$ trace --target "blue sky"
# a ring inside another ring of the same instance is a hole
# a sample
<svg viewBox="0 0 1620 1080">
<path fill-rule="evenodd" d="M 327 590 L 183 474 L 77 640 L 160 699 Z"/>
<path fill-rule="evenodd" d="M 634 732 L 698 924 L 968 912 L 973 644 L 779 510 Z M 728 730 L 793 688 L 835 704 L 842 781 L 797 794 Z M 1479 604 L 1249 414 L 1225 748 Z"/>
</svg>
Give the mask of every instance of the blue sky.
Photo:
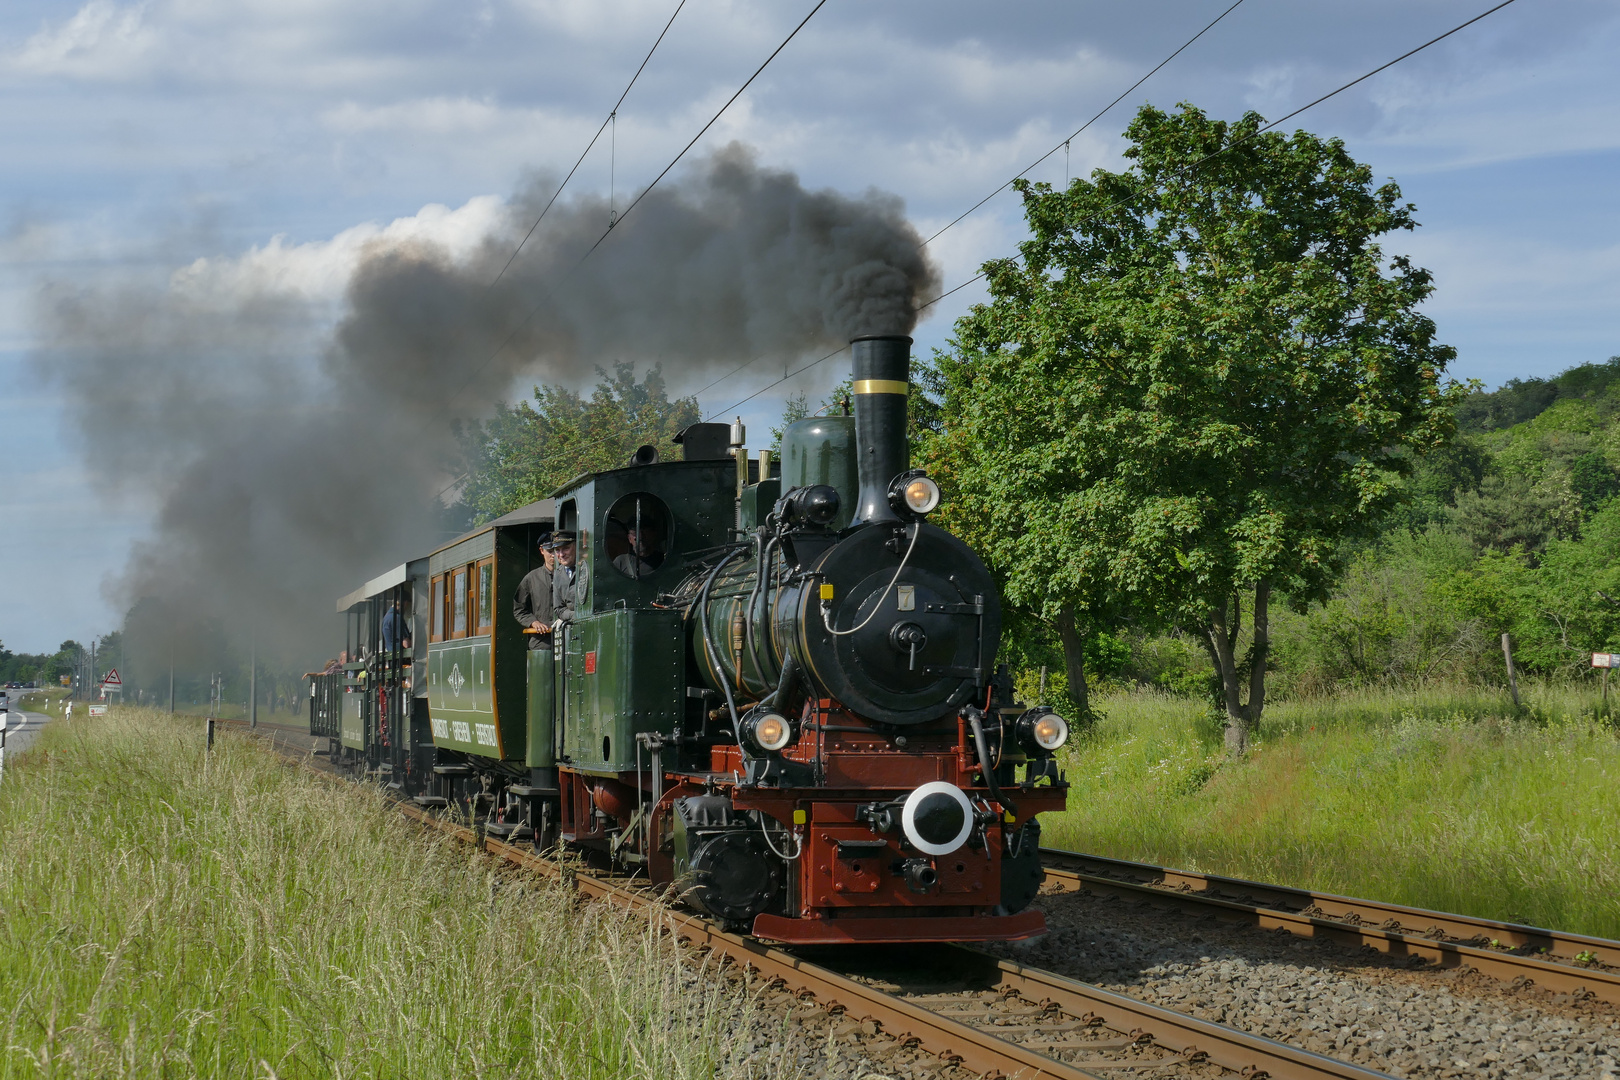
<svg viewBox="0 0 1620 1080">
<path fill-rule="evenodd" d="M 109 486 L 87 463 L 83 417 L 32 360 L 40 335 L 40 297 L 50 288 L 205 267 L 216 290 L 254 276 L 281 279 L 335 313 L 356 245 L 383 230 L 424 233 L 454 245 L 531 174 L 566 172 L 673 9 L 673 0 L 346 0 L 10 2 L 0 12 L 0 136 L 0 451 L 8 468 L 0 508 L 0 640 L 13 649 L 41 650 L 118 625 L 117 576 L 163 500 L 162 480 Z M 1338 137 L 1417 204 L 1421 231 L 1391 241 L 1437 275 L 1429 311 L 1459 355 L 1452 374 L 1493 384 L 1620 354 L 1620 231 L 1614 194 L 1620 148 L 1614 57 L 1620 53 L 1620 10 L 1607 3 L 1522 0 L 1289 124 Z M 1054 145 L 1231 2 L 828 3 L 699 146 L 747 142 L 765 165 L 796 171 L 808 186 L 895 192 L 927 235 Z M 1357 4 L 1246 0 L 1220 24 L 1070 145 L 1069 172 L 1119 166 L 1120 133 L 1137 103 L 1191 101 L 1217 115 L 1281 115 L 1486 8 L 1457 0 L 1372 0 Z M 611 152 L 617 198 L 651 179 L 813 4 L 689 1 L 621 112 Z M 1003 194 L 933 245 L 948 287 L 971 277 L 982 259 L 1010 251 L 1022 234 L 1015 201 Z M 703 394 L 705 409 L 720 410 L 782 373 L 787 357 L 772 358 Z M 973 287 L 954 295 L 917 329 L 919 352 L 944 342 L 953 319 L 982 295 Z M 760 396 L 743 411 L 757 437 L 779 413 L 784 387 Z M 610 165 L 604 144 L 574 179 L 580 191 L 607 191 Z M 800 380 L 814 398 L 844 374 L 829 363 Z M 1032 175 L 1061 182 L 1066 164 L 1061 152 Z M 668 371 L 676 392 L 709 381 Z"/>
</svg>

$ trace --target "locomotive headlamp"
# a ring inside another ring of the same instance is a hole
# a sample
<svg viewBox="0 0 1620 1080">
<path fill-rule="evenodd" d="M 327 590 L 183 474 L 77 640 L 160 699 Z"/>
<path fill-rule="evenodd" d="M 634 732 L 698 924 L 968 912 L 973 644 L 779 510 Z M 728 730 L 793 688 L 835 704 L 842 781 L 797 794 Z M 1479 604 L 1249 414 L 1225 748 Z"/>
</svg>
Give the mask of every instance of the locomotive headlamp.
<svg viewBox="0 0 1620 1080">
<path fill-rule="evenodd" d="M 936 507 L 941 499 L 940 490 L 936 482 L 926 477 L 920 477 L 909 482 L 905 489 L 904 498 L 908 507 L 918 514 L 926 514 Z"/>
<path fill-rule="evenodd" d="M 766 712 L 745 719 L 744 724 L 746 738 L 757 749 L 769 752 L 777 752 L 786 747 L 792 739 L 792 728 L 788 721 L 781 715 L 771 712 Z"/>
<path fill-rule="evenodd" d="M 1039 755 L 1052 753 L 1065 744 L 1069 733 L 1068 725 L 1059 715 L 1045 707 L 1037 707 L 1022 714 L 1016 722 L 1016 731 L 1019 744 L 1027 753 Z"/>
<path fill-rule="evenodd" d="M 965 793 L 955 785 L 945 781 L 933 781 L 922 785 L 907 795 L 901 810 L 901 827 L 906 840 L 919 851 L 932 856 L 946 855 L 959 849 L 972 833 L 975 821 L 974 810 Z"/>
<path fill-rule="evenodd" d="M 891 485 L 889 495 L 890 506 L 897 512 L 919 517 L 924 516 L 937 507 L 941 499 L 939 485 L 920 470 L 912 470 L 898 476 Z"/>
</svg>

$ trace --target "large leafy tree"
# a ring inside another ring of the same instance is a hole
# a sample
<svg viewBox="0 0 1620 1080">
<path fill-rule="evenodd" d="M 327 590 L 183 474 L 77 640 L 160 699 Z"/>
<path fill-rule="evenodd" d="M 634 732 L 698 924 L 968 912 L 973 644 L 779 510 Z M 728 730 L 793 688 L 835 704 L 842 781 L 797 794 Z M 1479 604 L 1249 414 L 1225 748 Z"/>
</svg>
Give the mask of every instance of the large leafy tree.
<svg viewBox="0 0 1620 1080">
<path fill-rule="evenodd" d="M 954 521 L 986 550 L 1012 604 L 1055 622 L 1063 637 L 1073 685 L 1086 629 L 1108 610 L 1197 630 L 1220 676 L 1228 751 L 1240 755 L 1264 706 L 1269 602 L 1276 591 L 1298 605 L 1323 596 L 1341 569 L 1347 540 L 1369 531 L 1397 499 L 1415 456 L 1445 443 L 1454 431 L 1451 409 L 1465 389 L 1441 385 L 1453 349 L 1434 343 L 1435 327 L 1417 308 L 1433 289 L 1429 273 L 1381 250 L 1375 238 L 1417 224 L 1394 183 L 1381 185 L 1333 139 L 1259 132 L 1264 120 L 1253 113 L 1227 124 L 1185 104 L 1173 114 L 1144 107 L 1127 130 L 1131 168 L 1075 180 L 1064 191 L 1020 181 L 1031 236 L 1019 256 L 985 264 L 991 299 L 957 322 L 953 353 L 942 358 L 947 385 L 946 430 L 933 444 L 934 460 L 959 495 Z M 1246 656 L 1238 628 L 1246 598 L 1252 624 Z"/>
<path fill-rule="evenodd" d="M 589 398 L 558 386 L 535 386 L 533 400 L 498 406 L 491 419 L 468 426 L 460 431 L 461 447 L 467 466 L 460 499 L 474 521 L 483 522 L 540 498 L 582 473 L 622 467 L 639 446 L 651 443 L 666 457 L 675 453 L 674 434 L 700 419 L 696 398 L 669 399 L 660 366 L 653 366 L 638 383 L 633 364 L 623 363 L 604 373 Z"/>
</svg>

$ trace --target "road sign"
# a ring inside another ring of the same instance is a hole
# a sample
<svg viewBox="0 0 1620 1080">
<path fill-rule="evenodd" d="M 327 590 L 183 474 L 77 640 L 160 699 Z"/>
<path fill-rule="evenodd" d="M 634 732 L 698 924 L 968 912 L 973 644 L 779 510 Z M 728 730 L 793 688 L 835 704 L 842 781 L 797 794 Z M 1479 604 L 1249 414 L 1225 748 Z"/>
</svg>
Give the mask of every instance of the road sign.
<svg viewBox="0 0 1620 1080">
<path fill-rule="evenodd" d="M 108 706 L 104 705 L 97 705 L 93 704 L 89 706 L 89 715 L 93 717 L 96 716 L 105 716 L 108 712 Z"/>
<path fill-rule="evenodd" d="M 1595 668 L 1611 668 L 1620 667 L 1620 654 L 1612 653 L 1597 653 L 1592 653 L 1591 666 Z"/>
<path fill-rule="evenodd" d="M 116 687 L 121 687 L 121 679 L 116 669 L 111 669 L 103 681 L 103 686 Z"/>
</svg>

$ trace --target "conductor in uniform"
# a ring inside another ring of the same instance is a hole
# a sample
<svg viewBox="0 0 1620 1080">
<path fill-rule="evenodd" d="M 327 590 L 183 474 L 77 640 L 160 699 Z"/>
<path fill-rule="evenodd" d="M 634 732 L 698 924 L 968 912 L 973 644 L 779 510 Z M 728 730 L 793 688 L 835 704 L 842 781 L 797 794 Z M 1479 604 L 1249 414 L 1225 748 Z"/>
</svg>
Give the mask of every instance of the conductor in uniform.
<svg viewBox="0 0 1620 1080">
<path fill-rule="evenodd" d="M 536 632 L 527 635 L 529 649 L 534 650 L 550 647 L 554 615 L 553 592 L 554 588 L 553 575 L 556 559 L 551 547 L 553 534 L 547 531 L 538 538 L 543 564 L 534 568 L 522 579 L 514 596 L 513 607 L 514 618 L 525 627 Z"/>
</svg>

